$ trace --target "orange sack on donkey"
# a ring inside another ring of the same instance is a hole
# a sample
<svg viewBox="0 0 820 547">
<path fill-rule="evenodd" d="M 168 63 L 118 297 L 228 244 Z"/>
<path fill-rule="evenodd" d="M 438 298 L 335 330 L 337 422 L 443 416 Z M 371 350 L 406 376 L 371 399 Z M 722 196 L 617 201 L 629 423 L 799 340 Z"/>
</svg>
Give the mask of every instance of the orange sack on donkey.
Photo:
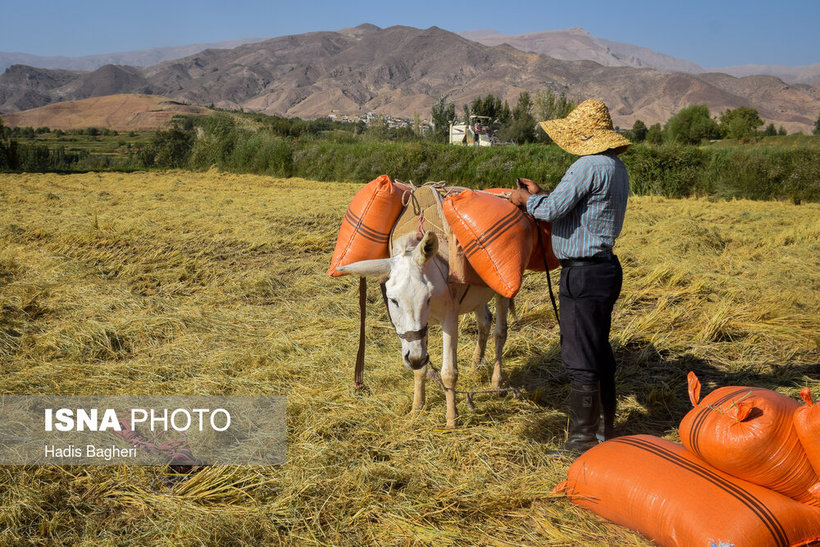
<svg viewBox="0 0 820 547">
<path fill-rule="evenodd" d="M 734 476 L 771 489 L 804 503 L 820 507 L 820 499 L 809 491 L 818 483 L 818 477 L 808 458 L 794 426 L 793 417 L 799 404 L 791 398 L 769 390 L 751 387 L 729 386 L 716 389 L 700 401 L 700 382 L 691 371 L 688 376 L 690 400 L 695 407 L 682 419 L 679 430 L 681 441 L 686 448 L 716 468 Z"/>
<path fill-rule="evenodd" d="M 541 220 L 537 220 L 530 216 L 526 215 L 533 233 L 533 249 L 529 261 L 526 266 L 526 270 L 541 272 L 545 272 L 545 266 L 550 271 L 559 267 L 559 261 L 555 256 L 552 248 L 551 239 L 551 235 L 552 227 L 551 223 Z M 482 193 L 489 193 L 500 196 L 507 200 L 511 190 L 508 188 L 489 188 L 479 191 Z"/>
<path fill-rule="evenodd" d="M 344 275 L 335 269 L 362 260 L 387 258 L 391 255 L 388 245 L 390 231 L 404 208 L 402 197 L 407 188 L 403 185 L 392 182 L 387 175 L 382 175 L 362 187 L 351 201 L 340 228 L 328 275 L 334 277 Z"/>
<path fill-rule="evenodd" d="M 445 218 L 460 244 L 469 263 L 488 286 L 504 297 L 513 298 L 522 285 L 522 276 L 533 251 L 536 234 L 528 218 L 513 204 L 488 193 L 468 190 L 446 197 L 442 206 Z"/>
</svg>

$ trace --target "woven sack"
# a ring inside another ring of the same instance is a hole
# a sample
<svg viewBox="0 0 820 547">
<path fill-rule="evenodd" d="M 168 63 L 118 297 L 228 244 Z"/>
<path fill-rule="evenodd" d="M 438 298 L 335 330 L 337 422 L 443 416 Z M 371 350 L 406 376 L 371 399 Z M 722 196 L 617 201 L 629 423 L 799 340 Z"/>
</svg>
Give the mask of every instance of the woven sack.
<svg viewBox="0 0 820 547">
<path fill-rule="evenodd" d="M 525 270 L 538 271 L 542 272 L 545 271 L 545 257 L 549 271 L 559 267 L 559 262 L 553 252 L 551 242 L 551 223 L 541 220 L 537 220 L 531 217 L 527 216 L 531 223 L 531 228 L 534 232 L 533 238 L 534 244 L 533 250 L 529 261 Z M 494 194 L 508 199 L 512 190 L 505 188 L 490 188 L 481 191 Z M 540 235 L 534 230 L 540 230 Z"/>
<path fill-rule="evenodd" d="M 345 275 L 335 269 L 361 260 L 389 258 L 388 238 L 393 225 L 403 209 L 402 196 L 407 187 L 393 183 L 387 175 L 383 175 L 365 185 L 353 198 L 342 222 L 338 235 L 328 274 L 333 277 Z"/>
<path fill-rule="evenodd" d="M 458 240 L 469 263 L 487 285 L 502 296 L 510 298 L 514 297 L 520 289 L 524 270 L 528 263 L 533 250 L 535 234 L 527 217 L 518 208 L 508 201 L 485 192 L 465 190 L 457 194 L 448 196 L 444 201 L 443 208 L 444 216 Z"/>
<path fill-rule="evenodd" d="M 694 407 L 681 421 L 679 432 L 681 440 L 686 448 L 716 468 L 740 478 L 771 489 L 805 503 L 820 505 L 820 501 L 808 491 L 818 480 L 794 428 L 793 419 L 798 403 L 789 397 L 769 390 L 751 387 L 729 386 L 716 389 L 700 401 L 700 382 L 691 371 L 688 378 L 690 399 Z"/>
<path fill-rule="evenodd" d="M 820 477 L 820 404 L 813 402 L 811 391 L 808 387 L 801 389 L 800 395 L 805 404 L 798 407 L 794 414 L 794 424 L 797 435 L 816 474 Z M 820 483 L 817 483 L 810 488 L 810 492 L 815 497 L 820 497 Z"/>
<path fill-rule="evenodd" d="M 733 477 L 716 469 L 676 443 L 646 435 L 636 435 L 616 438 L 593 447 L 573 462 L 568 472 L 568 480 L 558 485 L 554 492 L 565 492 L 572 503 L 590 510 L 604 518 L 638 532 L 661 546 L 699 546 L 722 545 L 751 546 L 774 545 L 806 545 L 820 540 L 820 509 L 803 504 L 771 490 Z"/>
</svg>

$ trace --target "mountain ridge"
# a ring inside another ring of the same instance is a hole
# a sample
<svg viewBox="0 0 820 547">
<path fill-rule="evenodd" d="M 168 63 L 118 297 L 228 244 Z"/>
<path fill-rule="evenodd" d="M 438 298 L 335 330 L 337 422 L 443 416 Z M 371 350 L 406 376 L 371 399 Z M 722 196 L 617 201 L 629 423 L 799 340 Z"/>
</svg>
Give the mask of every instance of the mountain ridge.
<svg viewBox="0 0 820 547">
<path fill-rule="evenodd" d="M 206 49 L 231 49 L 240 45 L 260 41 L 265 38 L 244 38 L 246 39 L 188 44 L 179 46 L 171 46 L 129 51 L 106 53 L 81 56 L 51 56 L 37 55 L 20 52 L 0 52 L 0 72 L 13 65 L 21 64 L 38 68 L 71 70 L 92 71 L 109 64 L 137 66 L 150 66 L 165 61 L 185 57 Z"/>
<path fill-rule="evenodd" d="M 437 27 L 418 29 L 402 25 L 382 29 L 368 24 L 348 29 L 282 36 L 226 50 L 211 49 L 144 68 L 106 65 L 92 72 L 52 71 L 14 65 L 0 76 L 0 112 L 22 110 L 55 102 L 118 92 L 162 95 L 181 102 L 308 118 L 332 114 L 380 113 L 410 118 L 416 113 L 426 114 L 440 96 L 458 106 L 491 93 L 514 104 L 520 92 L 548 88 L 576 99 L 596 96 L 609 104 L 615 124 L 628 128 L 638 118 L 648 124 L 666 121 L 673 113 L 690 104 L 706 103 L 714 114 L 741 106 L 755 107 L 765 121 L 790 130 L 809 132 L 820 109 L 820 85 L 790 85 L 772 77 L 735 78 L 726 74 L 665 72 L 643 67 L 607 66 L 588 60 L 562 60 L 542 54 L 524 52 L 509 45 L 487 46 Z"/>
</svg>

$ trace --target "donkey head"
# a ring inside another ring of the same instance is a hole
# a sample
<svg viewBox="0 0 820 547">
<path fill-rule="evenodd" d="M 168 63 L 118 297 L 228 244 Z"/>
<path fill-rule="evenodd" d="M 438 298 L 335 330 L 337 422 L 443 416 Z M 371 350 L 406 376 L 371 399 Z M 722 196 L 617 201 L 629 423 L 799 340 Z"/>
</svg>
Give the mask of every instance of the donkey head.
<svg viewBox="0 0 820 547">
<path fill-rule="evenodd" d="M 339 272 L 381 278 L 385 298 L 387 302 L 389 316 L 401 340 L 403 361 L 406 367 L 416 371 L 430 362 L 427 347 L 427 330 L 430 314 L 430 304 L 436 287 L 428 274 L 431 259 L 435 256 L 438 250 L 438 239 L 434 232 L 428 232 L 419 240 L 412 236 L 399 239 L 394 246 L 394 256 L 388 259 L 366 260 L 337 268 Z"/>
</svg>

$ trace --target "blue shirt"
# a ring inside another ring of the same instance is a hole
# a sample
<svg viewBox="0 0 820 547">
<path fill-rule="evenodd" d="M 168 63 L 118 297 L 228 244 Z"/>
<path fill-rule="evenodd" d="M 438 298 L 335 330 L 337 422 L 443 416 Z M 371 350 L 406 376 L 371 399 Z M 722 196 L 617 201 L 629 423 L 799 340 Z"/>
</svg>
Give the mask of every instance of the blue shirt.
<svg viewBox="0 0 820 547">
<path fill-rule="evenodd" d="M 622 228 L 625 215 L 629 190 L 629 180 L 625 165 L 613 152 L 583 156 L 572 164 L 560 182 L 550 194 L 532 195 L 527 202 L 527 212 L 535 218 L 552 222 L 552 244 L 554 253 L 558 259 L 589 257 L 603 251 L 611 251 Z"/>
</svg>

